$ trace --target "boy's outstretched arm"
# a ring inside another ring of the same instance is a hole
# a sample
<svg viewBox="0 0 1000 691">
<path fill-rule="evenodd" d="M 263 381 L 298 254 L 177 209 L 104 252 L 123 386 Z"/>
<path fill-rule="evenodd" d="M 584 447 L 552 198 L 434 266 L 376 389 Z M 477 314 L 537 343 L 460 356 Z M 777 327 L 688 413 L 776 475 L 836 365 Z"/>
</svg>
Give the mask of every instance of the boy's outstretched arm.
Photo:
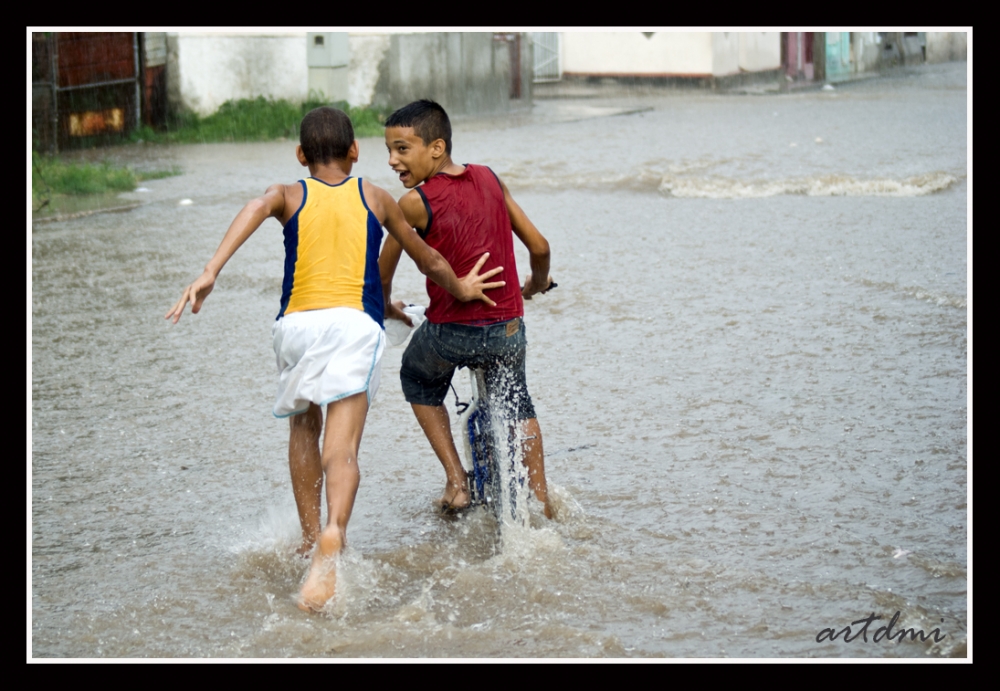
<svg viewBox="0 0 1000 691">
<path fill-rule="evenodd" d="M 505 202 L 512 225 L 513 231 L 529 251 L 532 272 L 522 288 L 522 297 L 529 300 L 533 294 L 546 292 L 553 282 L 549 275 L 550 259 L 550 250 L 548 241 L 542 235 L 519 206 L 513 199 L 506 185 L 500 181 L 503 190 Z"/>
<path fill-rule="evenodd" d="M 392 281 L 403 249 L 391 234 L 385 238 L 378 260 L 383 291 L 384 305 L 384 317 L 403 320 L 408 326 L 413 326 L 412 321 L 400 308 L 392 303 L 391 298 Z"/>
<path fill-rule="evenodd" d="M 497 267 L 481 275 L 479 271 L 488 256 L 484 254 L 467 276 L 459 279 L 443 256 L 424 242 L 415 231 L 398 205 L 386 191 L 366 182 L 366 198 L 376 203 L 383 215 L 380 220 L 391 236 L 384 243 L 379 262 L 380 272 L 385 271 L 382 277 L 384 295 L 388 309 L 392 278 L 400 255 L 399 250 L 405 251 L 414 261 L 421 272 L 463 303 L 480 299 L 492 307 L 495 303 L 483 291 L 504 286 L 506 281 L 486 282 L 502 271 L 504 267 Z M 395 239 L 395 245 L 389 241 Z"/>
<path fill-rule="evenodd" d="M 285 185 L 277 184 L 268 188 L 264 195 L 247 203 L 232 222 L 220 245 L 200 276 L 185 289 L 180 299 L 164 317 L 177 324 L 188 302 L 192 304 L 192 313 L 198 313 L 204 301 L 214 288 L 215 281 L 222 268 L 239 248 L 267 218 L 273 216 L 280 217 L 284 209 L 285 193 Z"/>
</svg>

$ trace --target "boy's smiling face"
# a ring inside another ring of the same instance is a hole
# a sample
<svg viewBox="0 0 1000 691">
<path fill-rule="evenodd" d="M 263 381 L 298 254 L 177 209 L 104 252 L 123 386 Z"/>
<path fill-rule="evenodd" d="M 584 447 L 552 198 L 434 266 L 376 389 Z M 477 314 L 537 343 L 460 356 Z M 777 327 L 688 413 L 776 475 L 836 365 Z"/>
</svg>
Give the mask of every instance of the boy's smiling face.
<svg viewBox="0 0 1000 691">
<path fill-rule="evenodd" d="M 387 127 L 385 131 L 385 140 L 389 155 L 389 165 L 399 176 L 400 182 L 408 189 L 412 189 L 439 171 L 446 162 L 444 141 L 439 139 L 427 144 L 417 135 L 412 127 Z"/>
</svg>

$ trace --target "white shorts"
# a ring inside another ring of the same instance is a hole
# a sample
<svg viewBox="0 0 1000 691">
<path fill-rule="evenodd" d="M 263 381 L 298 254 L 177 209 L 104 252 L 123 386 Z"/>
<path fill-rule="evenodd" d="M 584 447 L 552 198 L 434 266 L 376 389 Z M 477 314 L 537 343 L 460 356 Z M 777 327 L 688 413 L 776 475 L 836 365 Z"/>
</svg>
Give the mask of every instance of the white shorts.
<svg viewBox="0 0 1000 691">
<path fill-rule="evenodd" d="M 385 341 L 383 329 L 365 312 L 350 308 L 335 308 L 297 312 L 283 316 L 272 328 L 273 342 L 279 373 L 278 392 L 273 414 L 280 418 L 305 412 L 311 403 L 323 405 L 366 391 L 370 406 L 379 385 L 381 362 Z"/>
</svg>

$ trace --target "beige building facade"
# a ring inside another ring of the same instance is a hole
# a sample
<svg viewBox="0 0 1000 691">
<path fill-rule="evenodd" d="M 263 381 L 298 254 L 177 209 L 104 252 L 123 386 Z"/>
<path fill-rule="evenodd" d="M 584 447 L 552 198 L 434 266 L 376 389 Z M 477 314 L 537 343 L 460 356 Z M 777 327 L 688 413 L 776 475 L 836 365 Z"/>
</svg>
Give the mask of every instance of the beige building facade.
<svg viewBox="0 0 1000 691">
<path fill-rule="evenodd" d="M 563 32 L 560 36 L 562 73 L 567 76 L 614 77 L 727 77 L 747 72 L 758 72 L 781 69 L 781 32 Z"/>
</svg>

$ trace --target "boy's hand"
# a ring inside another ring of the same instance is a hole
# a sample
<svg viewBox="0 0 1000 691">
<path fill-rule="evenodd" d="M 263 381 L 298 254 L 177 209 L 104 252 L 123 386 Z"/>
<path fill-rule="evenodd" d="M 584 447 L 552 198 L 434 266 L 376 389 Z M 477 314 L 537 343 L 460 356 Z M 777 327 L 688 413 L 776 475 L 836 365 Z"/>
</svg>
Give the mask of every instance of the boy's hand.
<svg viewBox="0 0 1000 691">
<path fill-rule="evenodd" d="M 547 277 L 544 290 L 538 286 L 542 284 L 536 285 L 531 274 L 529 275 L 522 288 L 522 298 L 526 300 L 530 300 L 532 295 L 539 293 L 544 293 L 554 286 L 551 276 Z"/>
<path fill-rule="evenodd" d="M 203 274 L 185 289 L 180 300 L 175 305 L 165 316 L 166 319 L 172 319 L 172 323 L 177 323 L 189 301 L 192 305 L 192 313 L 198 313 L 200 310 L 205 299 L 213 290 L 215 282 L 215 276 L 210 271 L 206 270 Z"/>
<path fill-rule="evenodd" d="M 384 316 L 384 318 L 401 320 L 410 327 L 413 327 L 412 319 L 402 310 L 407 305 L 402 301 L 394 301 L 386 305 Z"/>
<path fill-rule="evenodd" d="M 458 280 L 464 294 L 460 299 L 463 303 L 475 300 L 482 300 L 491 307 L 497 304 L 483 293 L 486 290 L 505 286 L 505 281 L 499 281 L 487 283 L 486 280 L 502 272 L 503 267 L 497 267 L 481 275 L 478 273 L 490 254 L 485 252 L 468 275 Z"/>
</svg>

